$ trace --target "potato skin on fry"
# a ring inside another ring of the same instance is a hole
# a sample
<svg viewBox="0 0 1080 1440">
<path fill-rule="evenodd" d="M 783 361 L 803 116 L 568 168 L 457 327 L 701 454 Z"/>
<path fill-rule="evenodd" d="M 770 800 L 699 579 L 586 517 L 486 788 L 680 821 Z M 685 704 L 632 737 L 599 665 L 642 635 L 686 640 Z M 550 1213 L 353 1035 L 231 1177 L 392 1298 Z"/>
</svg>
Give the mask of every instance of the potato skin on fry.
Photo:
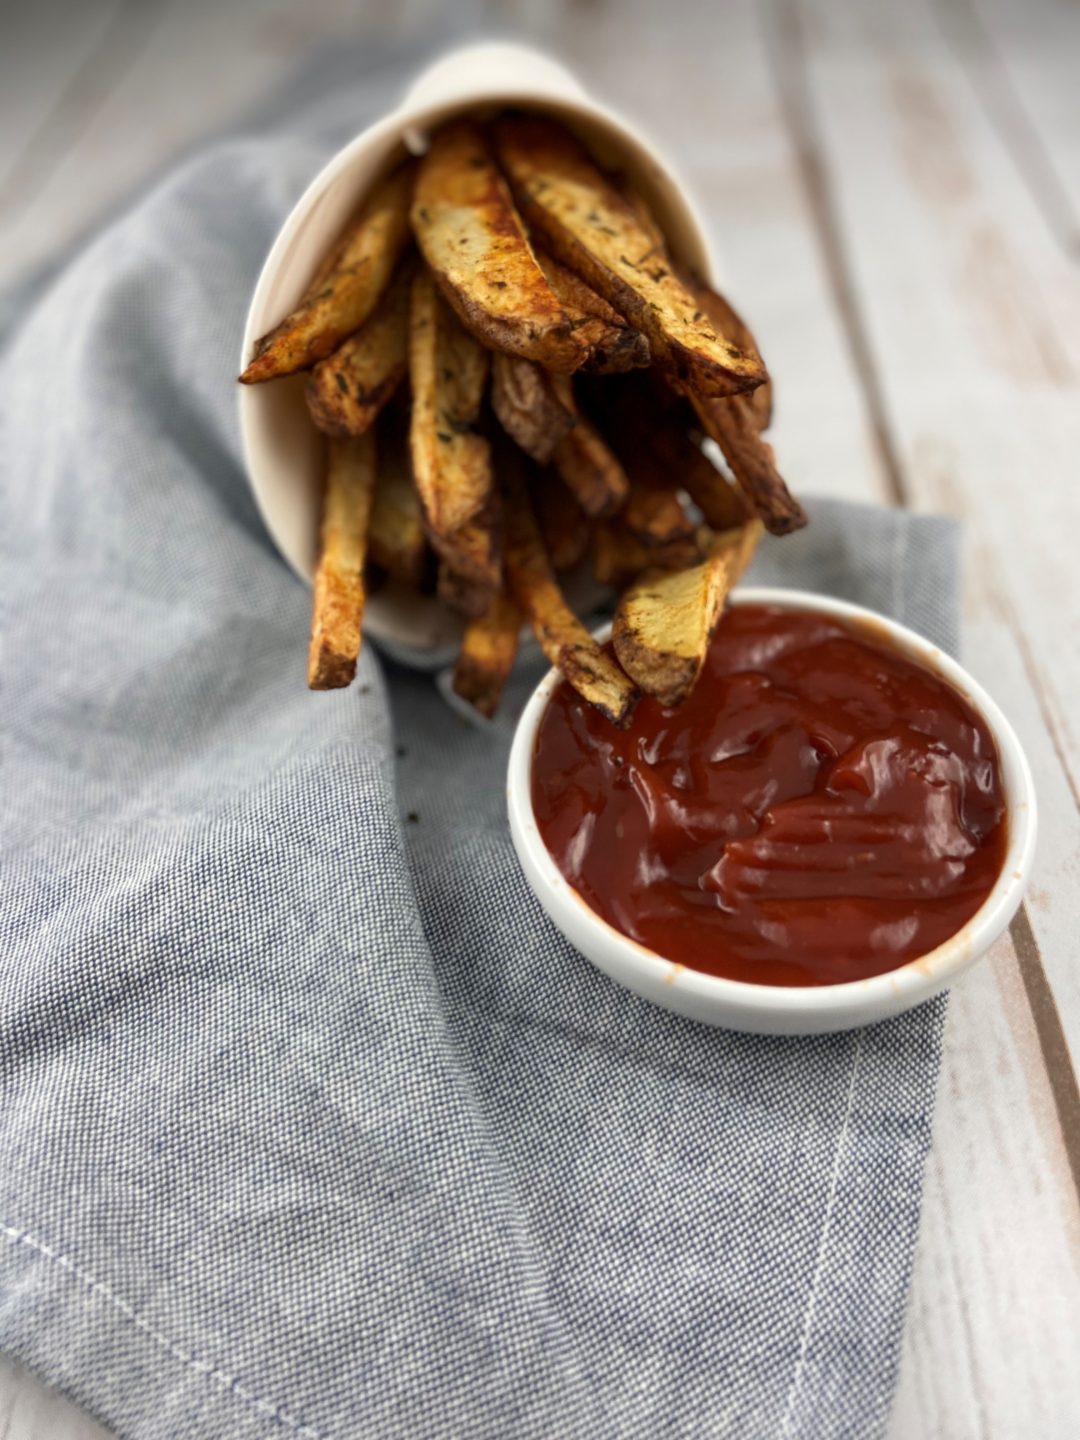
<svg viewBox="0 0 1080 1440">
<path fill-rule="evenodd" d="M 370 316 L 388 283 L 409 238 L 409 207 L 416 170 L 411 162 L 400 167 L 376 187 L 344 241 L 339 243 L 333 268 L 320 267 L 316 279 L 297 308 L 255 344 L 255 355 L 239 379 L 246 384 L 259 383 L 307 368 L 329 355 Z"/>
<path fill-rule="evenodd" d="M 587 356 L 587 348 L 574 334 L 568 317 L 541 272 L 505 181 L 499 171 L 483 131 L 473 121 L 461 120 L 449 123 L 438 132 L 421 164 L 411 216 L 413 229 L 423 255 L 463 324 L 489 347 L 537 361 L 550 369 L 569 372 L 578 368 Z"/>
<path fill-rule="evenodd" d="M 645 548 L 646 552 L 682 543 L 692 543 L 696 532 L 696 525 L 673 489 L 651 478 L 644 478 L 635 475 L 631 479 L 628 497 L 619 515 L 620 525 Z"/>
<path fill-rule="evenodd" d="M 546 253 L 538 252 L 537 258 L 548 282 L 570 317 L 577 336 L 588 347 L 589 357 L 581 368 L 586 372 L 598 375 L 611 375 L 650 365 L 651 353 L 647 337 L 639 330 L 627 323 L 620 314 L 578 276 Z"/>
<path fill-rule="evenodd" d="M 495 715 L 516 657 L 523 618 L 520 608 L 510 595 L 503 592 L 496 596 L 486 611 L 467 626 L 455 666 L 452 683 L 454 692 L 470 703 L 480 714 L 490 719 Z"/>
<path fill-rule="evenodd" d="M 692 275 L 689 285 L 700 307 L 718 333 L 742 349 L 759 353 L 755 338 L 739 314 L 726 298 L 697 277 Z M 773 411 L 773 389 L 771 380 L 767 377 L 761 385 L 739 397 L 738 403 L 747 408 L 758 431 L 765 431 L 771 422 Z"/>
<path fill-rule="evenodd" d="M 718 444 L 753 512 L 759 516 L 772 534 L 785 535 L 801 528 L 807 524 L 806 512 L 793 496 L 776 468 L 771 447 L 762 439 L 752 414 L 746 407 L 728 401 L 706 400 L 690 396 L 705 433 Z"/>
<path fill-rule="evenodd" d="M 553 461 L 556 469 L 586 515 L 595 518 L 607 517 L 618 511 L 625 501 L 629 487 L 628 479 L 618 459 L 593 425 L 581 414 L 574 397 L 572 384 L 567 377 L 555 376 L 553 382 L 560 403 L 576 416 L 576 423 L 560 440 L 553 451 Z"/>
<path fill-rule="evenodd" d="M 625 591 L 617 607 L 612 630 L 613 646 L 623 668 L 645 692 L 654 696 L 666 707 L 676 707 L 688 697 L 701 671 L 708 648 L 729 591 L 751 557 L 762 527 L 756 520 L 738 530 L 717 537 L 710 553 L 701 564 L 679 571 L 646 573 Z"/>
<path fill-rule="evenodd" d="M 442 602 L 459 614 L 472 618 L 478 618 L 486 613 L 492 602 L 492 593 L 490 585 L 476 580 L 455 571 L 446 559 L 441 559 L 438 566 L 437 579 L 437 595 Z"/>
<path fill-rule="evenodd" d="M 369 428 L 407 374 L 411 269 L 401 266 L 376 309 L 360 329 L 313 369 L 306 391 L 308 410 L 317 427 L 328 434 L 357 436 Z"/>
<path fill-rule="evenodd" d="M 757 353 L 744 351 L 718 336 L 692 295 L 680 281 L 665 250 L 656 244 L 657 238 L 569 132 L 551 120 L 533 117 L 499 119 L 494 128 L 497 152 L 523 216 L 555 256 L 603 296 L 624 318 L 647 335 L 655 363 L 705 396 L 726 396 L 754 388 L 766 378 Z"/>
<path fill-rule="evenodd" d="M 538 474 L 530 488 L 535 513 L 544 545 L 555 572 L 572 570 L 584 556 L 589 544 L 589 525 L 583 512 L 555 470 L 548 468 Z"/>
<path fill-rule="evenodd" d="M 629 376 L 604 386 L 593 386 L 589 397 L 602 414 L 607 432 L 615 438 L 616 448 L 626 464 L 632 484 L 646 482 L 660 489 L 682 488 L 701 510 L 707 524 L 718 531 L 743 524 L 750 512 L 741 492 L 713 463 L 693 434 L 695 415 L 683 396 L 651 374 Z M 722 402 L 727 407 L 746 404 L 746 396 Z"/>
<path fill-rule="evenodd" d="M 647 569 L 683 569 L 700 561 L 712 537 L 706 527 L 698 527 L 693 534 L 647 549 L 617 518 L 594 524 L 591 537 L 593 572 L 598 583 L 619 589 Z"/>
<path fill-rule="evenodd" d="M 521 476 L 510 474 L 507 485 L 506 575 L 512 594 L 527 617 L 546 656 L 574 689 L 618 726 L 627 724 L 638 697 L 636 687 L 594 640 L 567 605 L 556 583 Z"/>
<path fill-rule="evenodd" d="M 531 361 L 496 351 L 492 360 L 492 407 L 504 430 L 527 455 L 541 465 L 550 461 L 559 443 L 576 422 L 575 413 L 561 402 L 550 373 Z"/>
<path fill-rule="evenodd" d="M 368 526 L 375 483 L 376 459 L 374 436 L 370 433 L 355 439 L 335 439 L 328 441 L 328 458 L 321 530 L 321 552 L 314 580 L 313 607 L 308 666 L 308 684 L 311 689 L 330 689 L 348 686 L 354 677 L 361 644 L 361 624 L 365 598 L 364 569 Z"/>
<path fill-rule="evenodd" d="M 439 293 L 430 272 L 422 267 L 412 281 L 409 344 L 409 368 L 412 396 L 410 449 L 413 473 L 434 545 L 467 524 L 485 508 L 494 487 L 489 442 L 473 429 L 483 401 L 489 362 L 488 353 L 466 332 Z"/>
<path fill-rule="evenodd" d="M 402 419 L 392 410 L 381 417 L 376 432 L 378 439 L 378 470 L 369 527 L 368 546 L 370 559 L 393 577 L 419 588 L 427 574 L 429 557 L 419 497 L 413 483 Z"/>
</svg>

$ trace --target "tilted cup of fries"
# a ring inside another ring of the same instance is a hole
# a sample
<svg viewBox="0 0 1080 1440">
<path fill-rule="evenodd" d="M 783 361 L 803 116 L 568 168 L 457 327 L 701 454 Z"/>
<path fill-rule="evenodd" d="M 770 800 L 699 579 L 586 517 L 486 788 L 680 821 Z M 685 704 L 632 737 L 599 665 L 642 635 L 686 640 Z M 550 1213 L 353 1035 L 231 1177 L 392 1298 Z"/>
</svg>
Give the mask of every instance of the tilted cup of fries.
<svg viewBox="0 0 1080 1440">
<path fill-rule="evenodd" d="M 633 126 L 591 99 L 563 66 L 528 48 L 490 43 L 453 52 L 421 76 L 399 107 L 339 152 L 312 183 L 279 233 L 255 290 L 242 346 L 241 422 L 249 477 L 267 527 L 289 565 L 315 585 L 307 680 L 314 689 L 338 688 L 353 679 L 362 633 L 417 668 L 440 668 L 457 656 L 453 688 L 483 716 L 495 712 L 525 622 L 566 680 L 616 724 L 624 723 L 641 691 L 675 704 L 692 689 L 728 590 L 748 562 L 763 528 L 782 535 L 805 523 L 761 435 L 771 414 L 771 386 L 751 333 L 727 300 L 710 287 L 716 275 L 709 246 L 685 186 Z M 559 575 L 588 563 L 600 583 L 619 593 L 611 650 L 600 648 L 566 600 Z"/>
</svg>

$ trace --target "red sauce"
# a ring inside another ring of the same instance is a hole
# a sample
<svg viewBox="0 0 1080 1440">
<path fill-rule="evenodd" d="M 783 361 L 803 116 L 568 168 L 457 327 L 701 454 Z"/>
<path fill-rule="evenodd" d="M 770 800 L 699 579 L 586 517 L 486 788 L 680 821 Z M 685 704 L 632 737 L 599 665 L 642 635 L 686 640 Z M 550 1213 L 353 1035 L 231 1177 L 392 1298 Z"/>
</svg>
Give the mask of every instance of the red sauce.
<svg viewBox="0 0 1080 1440">
<path fill-rule="evenodd" d="M 726 612 L 692 696 L 677 710 L 645 698 L 625 731 L 617 730 L 564 683 L 556 690 L 538 729 L 532 780 L 533 806 L 543 838 L 563 875 L 593 909 L 617 929 L 673 962 L 728 978 L 777 985 L 822 985 L 880 974 L 928 952 L 958 931 L 982 904 L 1002 868 L 1006 839 L 1005 809 L 995 745 L 984 723 L 953 687 L 862 631 L 807 612 L 744 604 Z"/>
</svg>

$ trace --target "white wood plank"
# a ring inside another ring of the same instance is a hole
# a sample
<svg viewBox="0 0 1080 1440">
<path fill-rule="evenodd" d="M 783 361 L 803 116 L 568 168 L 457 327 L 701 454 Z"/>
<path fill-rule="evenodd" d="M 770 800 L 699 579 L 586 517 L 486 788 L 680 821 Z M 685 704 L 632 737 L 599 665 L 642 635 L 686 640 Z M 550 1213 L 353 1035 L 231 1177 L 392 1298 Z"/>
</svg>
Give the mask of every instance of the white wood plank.
<svg viewBox="0 0 1080 1440">
<path fill-rule="evenodd" d="M 1074 1045 L 1080 1016 L 1071 979 L 1077 879 L 1070 873 L 1080 830 L 1067 776 L 1045 717 L 1060 691 L 1044 682 L 1030 630 L 1047 631 L 1078 602 L 1076 579 L 1054 564 L 1062 530 L 1075 518 L 1066 456 L 1076 398 L 1071 337 L 1060 334 L 1045 297 L 1075 283 L 1056 247 L 966 89 L 929 16 L 915 7 L 869 15 L 852 7 L 812 7 L 801 35 L 817 133 L 884 405 L 906 484 L 919 504 L 962 514 L 968 527 L 966 657 L 1011 714 L 1031 755 L 1043 804 L 1043 846 L 1029 907 Z M 1010 943 L 1001 945 L 992 964 L 956 989 L 948 1034 L 940 1104 L 892 1440 L 1075 1433 L 1080 1421 L 1074 1361 L 1080 1339 L 1080 1292 L 1077 1288 L 1077 1194 L 1030 1006 Z M 1058 537 L 1016 563 L 1016 553 L 1038 535 L 1042 505 L 1042 534 Z M 1043 493 L 1034 494 L 1018 457 L 1027 452 Z"/>
<path fill-rule="evenodd" d="M 1080 276 L 1057 246 L 967 85 L 956 84 L 957 68 L 932 17 L 920 3 L 877 11 L 870 25 L 856 3 L 810 9 L 808 74 L 861 310 L 872 343 L 909 491 L 918 506 L 962 513 L 971 543 L 967 575 L 992 574 L 994 603 L 1013 629 L 1041 698 L 1043 724 L 1025 736 L 1039 778 L 1043 827 L 1035 891 L 1054 895 L 1054 906 L 1032 906 L 1032 919 L 1075 1057 L 1080 1053 L 1080 973 L 1072 957 L 1080 910 L 1074 858 L 1080 851 L 1080 821 L 1075 800 L 1080 774 L 1080 741 L 1072 719 L 1080 702 L 1080 647 L 1062 642 L 1080 624 L 1080 582 L 1066 535 L 1080 531 L 1080 489 L 1075 482 L 1075 457 L 1080 451 Z"/>
<path fill-rule="evenodd" d="M 1051 0 L 939 0 L 942 19 L 1001 138 L 1064 250 L 1075 260 L 1080 260 L 1080 7 Z"/>
<path fill-rule="evenodd" d="M 923 1217 L 890 1440 L 1025 1440 L 1029 1435 L 1066 1436 L 1080 1432 L 1080 1282 L 1080 1205 L 1028 1000 L 1011 942 L 1001 940 L 989 960 L 952 991 L 932 1148 L 927 1170 Z M 967 662 L 976 676 L 1012 695 L 1026 689 L 1023 662 L 1001 622 L 969 614 L 965 626 Z M 1034 699 L 1017 718 L 1024 724 L 1038 721 Z"/>
</svg>

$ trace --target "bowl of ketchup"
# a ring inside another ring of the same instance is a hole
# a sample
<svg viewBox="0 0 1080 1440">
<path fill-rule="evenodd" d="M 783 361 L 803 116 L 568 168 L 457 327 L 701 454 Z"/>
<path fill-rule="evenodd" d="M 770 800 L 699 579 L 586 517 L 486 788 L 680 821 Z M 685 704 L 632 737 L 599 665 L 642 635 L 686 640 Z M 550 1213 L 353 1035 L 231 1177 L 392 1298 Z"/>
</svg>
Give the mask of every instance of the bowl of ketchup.
<svg viewBox="0 0 1080 1440">
<path fill-rule="evenodd" d="M 817 1033 L 854 1027 L 897 1014 L 943 990 L 987 951 L 1013 918 L 1030 875 L 1036 831 L 1036 803 L 1029 766 L 1011 726 L 991 699 L 956 662 L 906 627 L 853 604 L 803 592 L 746 588 L 732 595 L 692 695 L 677 709 L 643 696 L 625 729 L 617 729 L 552 672 L 538 685 L 518 724 L 509 764 L 508 797 L 512 838 L 524 873 L 544 909 L 567 940 L 610 977 L 660 1006 L 707 1023 L 758 1033 Z"/>
</svg>

